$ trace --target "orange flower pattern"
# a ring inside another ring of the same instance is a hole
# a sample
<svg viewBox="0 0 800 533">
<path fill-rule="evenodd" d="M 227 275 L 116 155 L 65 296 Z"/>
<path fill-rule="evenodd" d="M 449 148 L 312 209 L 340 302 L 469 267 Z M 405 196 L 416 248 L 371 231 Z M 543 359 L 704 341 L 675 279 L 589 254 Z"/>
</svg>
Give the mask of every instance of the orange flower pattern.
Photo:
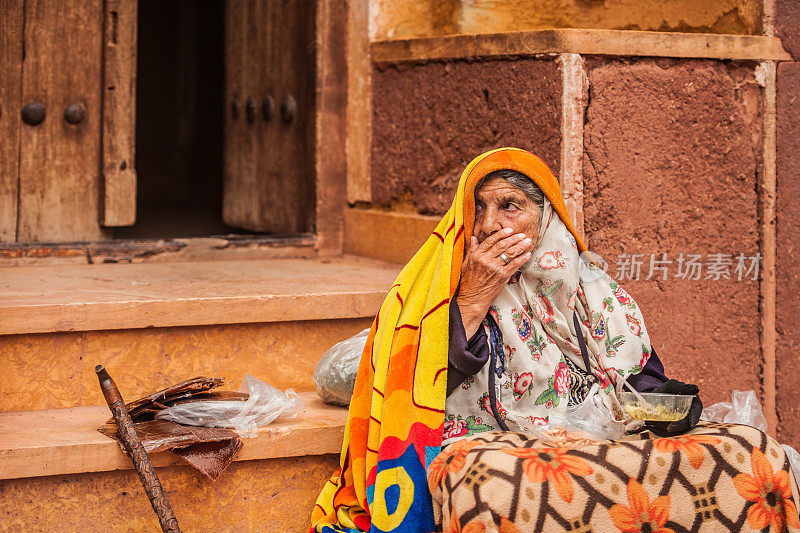
<svg viewBox="0 0 800 533">
<path fill-rule="evenodd" d="M 682 436 L 667 438 L 662 438 L 654 440 L 654 446 L 658 451 L 666 453 L 674 453 L 679 450 L 685 453 L 691 465 L 694 469 L 698 469 L 703 463 L 706 452 L 702 445 L 718 445 L 721 439 L 706 435 L 680 435 Z"/>
<path fill-rule="evenodd" d="M 432 491 L 437 486 L 446 472 L 458 472 L 465 464 L 467 453 L 472 449 L 482 443 L 476 440 L 463 439 L 453 443 L 445 448 L 431 463 L 428 468 L 428 485 Z"/>
<path fill-rule="evenodd" d="M 781 470 L 775 473 L 764 454 L 758 448 L 754 448 L 751 455 L 751 465 L 753 476 L 743 473 L 736 476 L 733 481 L 737 492 L 747 500 L 753 502 L 748 511 L 747 516 L 748 522 L 751 528 L 758 530 L 771 526 L 776 531 L 785 531 L 787 525 L 796 528 L 800 528 L 800 522 L 797 509 L 792 499 L 791 483 L 787 471 Z"/>
<path fill-rule="evenodd" d="M 669 515 L 670 499 L 668 495 L 657 497 L 651 501 L 643 486 L 634 479 L 630 477 L 627 488 L 627 494 L 629 506 L 618 504 L 613 505 L 609 511 L 610 516 L 615 526 L 625 533 L 634 532 L 673 533 L 672 529 L 664 527 Z"/>
<path fill-rule="evenodd" d="M 462 528 L 460 523 L 460 519 L 455 513 L 451 513 L 448 526 L 444 529 L 444 533 L 485 533 L 487 529 L 484 524 L 475 520 L 470 521 L 467 525 Z"/>
<path fill-rule="evenodd" d="M 702 422 L 694 432 L 674 438 L 648 438 L 570 447 L 547 445 L 532 435 L 512 432 L 487 432 L 444 451 L 449 459 L 437 469 L 438 484 L 431 488 L 432 498 L 442 509 L 438 530 L 476 533 L 532 531 L 535 523 L 542 531 L 559 530 L 565 525 L 574 530 L 666 533 L 725 529 L 800 532 L 799 497 L 786 456 L 774 441 L 755 428 L 734 424 L 717 424 Z"/>
<path fill-rule="evenodd" d="M 571 475 L 584 476 L 592 474 L 593 470 L 590 465 L 580 458 L 569 455 L 569 448 L 520 448 L 503 450 L 506 453 L 523 459 L 523 468 L 530 482 L 537 483 L 548 481 L 552 483 L 557 493 L 561 499 L 568 503 L 572 501 L 574 490 Z"/>
</svg>

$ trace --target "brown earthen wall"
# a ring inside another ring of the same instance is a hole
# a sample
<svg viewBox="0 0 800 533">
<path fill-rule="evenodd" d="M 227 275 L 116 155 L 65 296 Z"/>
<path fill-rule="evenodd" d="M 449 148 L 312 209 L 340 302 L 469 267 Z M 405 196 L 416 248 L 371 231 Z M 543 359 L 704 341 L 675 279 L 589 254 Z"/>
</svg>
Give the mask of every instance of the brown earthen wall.
<svg viewBox="0 0 800 533">
<path fill-rule="evenodd" d="M 104 404 L 93 368 L 97 364 L 103 364 L 113 376 L 126 400 L 130 401 L 171 384 L 197 376 L 221 377 L 226 379 L 226 388 L 236 390 L 244 374 L 250 374 L 282 390 L 291 387 L 298 391 L 314 390 L 312 376 L 318 360 L 327 349 L 371 324 L 372 318 L 279 323 L 245 324 L 10 335 L 0 336 L 0 364 L 5 376 L 0 382 L 0 411 L 37 410 Z"/>
<path fill-rule="evenodd" d="M 618 254 L 644 254 L 641 279 L 620 280 L 641 306 L 653 346 L 661 357 L 669 376 L 699 385 L 705 404 L 729 400 L 732 389 L 760 391 L 761 354 L 758 281 L 741 281 L 731 280 L 676 280 L 676 263 L 671 264 L 667 280 L 647 279 L 650 254 L 665 253 L 674 262 L 681 253 L 711 254 L 716 253 L 753 256 L 759 251 L 759 217 L 756 187 L 761 161 L 761 87 L 754 81 L 753 65 L 699 60 L 614 60 L 588 59 L 587 66 L 591 94 L 586 112 L 584 168 L 584 208 L 589 247 L 609 260 L 609 275 L 616 277 Z"/>
<path fill-rule="evenodd" d="M 800 60 L 800 2 L 797 0 L 775 0 L 775 31 L 777 36 L 780 37 L 784 49 L 792 55 L 795 60 Z"/>
<path fill-rule="evenodd" d="M 437 62 L 376 69 L 373 74 L 373 133 L 371 153 L 371 181 L 373 202 L 388 205 L 410 194 L 419 212 L 425 214 L 442 214 L 450 207 L 461 171 L 474 157 L 487 150 L 504 146 L 515 146 L 530 150 L 538 155 L 558 174 L 561 133 L 561 74 L 555 60 L 529 58 L 514 60 Z"/>
<path fill-rule="evenodd" d="M 776 148 L 777 194 L 777 253 L 776 276 L 777 287 L 776 314 L 777 341 L 776 356 L 777 407 L 779 419 L 778 440 L 800 448 L 800 401 L 797 396 L 800 389 L 800 308 L 800 150 L 800 63 L 780 63 L 777 72 L 777 144 Z"/>
</svg>

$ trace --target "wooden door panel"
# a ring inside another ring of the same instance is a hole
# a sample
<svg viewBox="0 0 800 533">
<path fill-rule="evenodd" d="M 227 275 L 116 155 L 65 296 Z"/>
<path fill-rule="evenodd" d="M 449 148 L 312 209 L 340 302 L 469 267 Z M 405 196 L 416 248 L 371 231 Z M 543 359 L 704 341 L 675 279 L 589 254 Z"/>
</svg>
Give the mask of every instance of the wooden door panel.
<svg viewBox="0 0 800 533">
<path fill-rule="evenodd" d="M 228 224 L 239 228 L 254 229 L 257 225 L 257 212 L 250 207 L 256 194 L 255 177 L 255 139 L 252 132 L 255 123 L 248 122 L 246 112 L 247 99 L 253 96 L 258 86 L 253 77 L 257 72 L 249 66 L 256 63 L 252 55 L 259 48 L 252 42 L 257 33 L 255 24 L 250 23 L 255 17 L 258 0 L 233 0 L 225 3 L 225 45 L 224 62 L 225 74 L 224 147 L 223 220 Z"/>
<path fill-rule="evenodd" d="M 0 204 L 0 242 L 15 242 L 16 238 L 18 187 L 20 85 L 22 66 L 22 57 L 23 5 L 21 0 L 0 0 L 0 140 Z"/>
<path fill-rule="evenodd" d="M 136 197 L 137 177 L 135 167 L 135 153 L 137 34 L 137 22 L 138 0 L 105 0 L 104 13 L 103 83 L 102 162 L 102 213 L 101 224 L 107 227 L 132 226 L 136 219 Z"/>
<path fill-rule="evenodd" d="M 46 119 L 37 126 L 21 125 L 20 144 L 19 205 L 17 241 L 99 240 L 110 235 L 99 224 L 100 192 L 100 154 L 103 12 L 103 0 L 26 0 L 24 34 L 25 58 L 22 64 L 21 106 L 31 102 L 41 102 L 46 108 Z M 69 125 L 63 116 L 69 104 L 80 104 L 85 109 L 83 122 Z"/>
<path fill-rule="evenodd" d="M 253 231 L 281 233 L 309 232 L 313 229 L 315 207 L 315 111 L 315 58 L 316 2 L 312 0 L 286 0 L 237 2 L 232 0 L 226 5 L 226 103 L 239 99 L 243 112 L 235 119 L 227 109 L 225 128 L 225 186 L 223 217 L 226 223 Z M 275 114 L 267 121 L 261 109 L 266 97 L 273 98 Z M 251 98 L 256 107 L 255 120 L 249 123 L 247 115 L 247 100 Z"/>
</svg>

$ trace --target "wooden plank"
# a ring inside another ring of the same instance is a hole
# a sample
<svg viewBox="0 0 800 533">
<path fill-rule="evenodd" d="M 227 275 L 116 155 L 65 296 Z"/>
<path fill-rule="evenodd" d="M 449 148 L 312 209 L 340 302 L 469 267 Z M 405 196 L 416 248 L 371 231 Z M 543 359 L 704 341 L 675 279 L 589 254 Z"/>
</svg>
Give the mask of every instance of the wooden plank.
<svg viewBox="0 0 800 533">
<path fill-rule="evenodd" d="M 61 265 L 66 264 L 127 263 L 190 261 L 214 261 L 248 259 L 253 260 L 288 258 L 311 258 L 316 256 L 316 240 L 314 234 L 294 234 L 274 236 L 235 234 L 218 236 L 179 239 L 133 240 L 110 240 L 95 242 L 67 243 L 15 243 L 0 245 L 0 267 Z"/>
<path fill-rule="evenodd" d="M 109 227 L 134 225 L 136 218 L 136 195 L 137 179 L 135 167 L 135 153 L 137 16 L 138 0 L 105 0 L 104 17 L 103 94 L 102 151 L 103 182 L 102 225 Z"/>
<path fill-rule="evenodd" d="M 370 155 L 372 114 L 371 101 L 371 81 L 372 63 L 369 47 L 369 0 L 347 0 L 347 65 L 348 77 L 346 157 L 347 179 L 347 201 L 352 204 L 358 201 L 371 202 Z"/>
<path fill-rule="evenodd" d="M 619 30 L 572 29 L 541 30 L 469 35 L 455 35 L 423 38 L 378 41 L 371 44 L 373 60 L 378 64 L 477 57 L 499 57 L 515 55 L 526 56 L 551 53 L 574 53 L 587 55 L 642 56 L 752 60 L 791 60 L 791 56 L 783 49 L 780 40 L 776 37 Z"/>
<path fill-rule="evenodd" d="M 317 2 L 310 0 L 278 0 L 265 3 L 264 13 L 259 19 L 259 38 L 263 44 L 260 51 L 265 77 L 259 89 L 259 96 L 268 91 L 274 93 L 278 107 L 290 97 L 296 102 L 296 111 L 291 121 L 284 120 L 280 115 L 264 124 L 263 135 L 259 137 L 259 145 L 265 148 L 257 153 L 257 169 L 259 226 L 255 230 L 282 233 L 310 231 L 313 226 L 315 211 L 314 155 L 315 101 L 316 97 L 315 88 L 317 47 L 315 37 Z"/>
<path fill-rule="evenodd" d="M 226 8 L 226 100 L 236 99 L 241 103 L 242 113 L 238 119 L 226 115 L 225 168 L 225 187 L 223 205 L 223 219 L 230 225 L 260 232 L 289 233 L 312 231 L 314 221 L 314 179 L 315 23 L 316 3 L 310 0 L 284 0 L 272 2 L 249 0 L 245 2 L 228 1 Z M 262 115 L 262 105 L 266 97 L 273 97 L 276 113 L 269 121 Z M 290 121 L 281 117 L 281 104 L 292 98 L 296 110 Z M 247 99 L 253 99 L 256 113 L 253 121 L 246 120 Z"/>
<path fill-rule="evenodd" d="M 316 174 L 317 180 L 316 219 L 317 236 L 320 255 L 337 255 L 342 252 L 344 239 L 344 210 L 346 203 L 346 162 L 347 84 L 346 40 L 347 30 L 347 14 L 344 0 L 322 0 L 318 3 L 317 24 L 317 52 L 316 151 Z"/>
<path fill-rule="evenodd" d="M 0 299 L 0 335 L 60 331 L 80 331 L 158 327 L 357 318 L 374 316 L 399 270 L 398 265 L 361 258 L 347 257 L 321 260 L 297 259 L 272 259 L 264 261 L 189 261 L 166 263 L 72 265 L 68 266 L 14 267 L 2 269 Z"/>
<path fill-rule="evenodd" d="M 0 479 L 7 479 L 131 469 L 133 465 L 116 441 L 96 431 L 110 417 L 107 406 L 91 406 L 66 409 L 0 413 Z M 234 460 L 238 461 L 335 453 L 339 453 L 347 415 L 347 409 L 326 404 L 313 392 L 300 392 L 300 396 L 305 406 L 296 418 L 273 423 L 258 430 L 258 436 L 248 441 Z M 178 457 L 167 451 L 151 455 L 154 466 L 183 464 Z"/>
<path fill-rule="evenodd" d="M 100 155 L 103 0 L 26 0 L 25 5 L 25 58 L 23 62 L 21 103 L 40 102 L 46 107 L 47 118 L 37 126 L 22 125 L 20 141 L 20 177 L 17 240 L 22 242 L 39 241 L 96 240 L 110 236 L 99 225 L 100 175 Z M 79 103 L 85 110 L 85 118 L 79 125 L 68 124 L 63 117 L 66 106 Z"/>
<path fill-rule="evenodd" d="M 16 238 L 19 171 L 19 146 L 20 124 L 19 116 L 22 63 L 23 19 L 23 3 L 19 0 L 0 0 L 0 81 L 0 140 L 0 215 L 0 242 L 14 242 Z"/>
<path fill-rule="evenodd" d="M 225 4 L 225 41 L 224 64 L 225 72 L 224 107 L 223 220 L 231 226 L 245 228 L 255 227 L 256 214 L 252 206 L 256 193 L 255 180 L 254 151 L 254 140 L 245 116 L 245 104 L 247 99 L 253 92 L 250 77 L 251 69 L 246 67 L 254 62 L 249 52 L 248 44 L 252 35 L 248 30 L 253 29 L 248 22 L 255 7 L 254 0 L 228 0 Z"/>
</svg>

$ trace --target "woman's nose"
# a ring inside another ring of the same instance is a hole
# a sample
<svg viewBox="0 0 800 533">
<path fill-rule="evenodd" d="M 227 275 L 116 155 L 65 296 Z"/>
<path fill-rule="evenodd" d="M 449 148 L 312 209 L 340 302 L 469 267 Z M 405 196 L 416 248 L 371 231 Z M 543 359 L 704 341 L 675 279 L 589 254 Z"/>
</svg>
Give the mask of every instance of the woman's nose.
<svg viewBox="0 0 800 533">
<path fill-rule="evenodd" d="M 498 214 L 496 210 L 491 208 L 487 208 L 482 219 L 481 228 L 484 238 L 494 233 L 503 229 L 503 227 L 499 220 Z"/>
</svg>

